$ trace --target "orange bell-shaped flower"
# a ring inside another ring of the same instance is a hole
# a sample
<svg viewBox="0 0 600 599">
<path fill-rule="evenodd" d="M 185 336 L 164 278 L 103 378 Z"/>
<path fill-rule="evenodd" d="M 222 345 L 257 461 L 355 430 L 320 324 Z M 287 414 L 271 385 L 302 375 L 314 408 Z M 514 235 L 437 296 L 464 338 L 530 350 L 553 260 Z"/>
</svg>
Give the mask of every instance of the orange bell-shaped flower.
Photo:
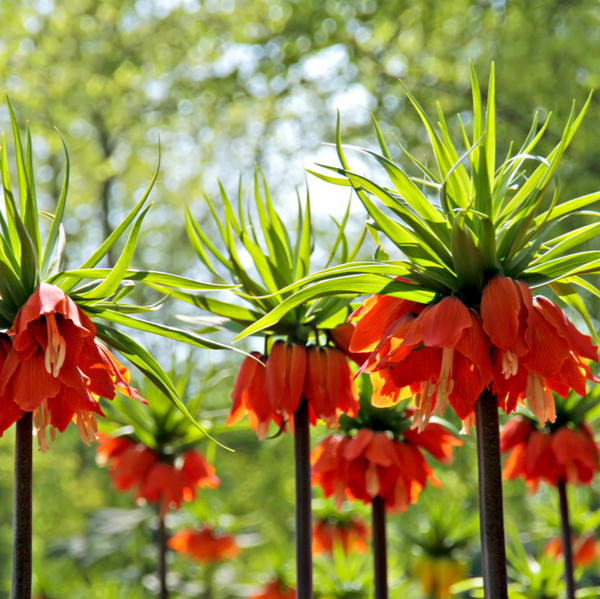
<svg viewBox="0 0 600 599">
<path fill-rule="evenodd" d="M 8 345 L 3 340 L 0 358 L 5 354 L 0 375 L 0 392 L 2 411 L 0 434 L 26 412 L 33 412 L 34 425 L 40 449 L 49 449 L 45 431 L 50 427 L 50 435 L 53 440 L 58 429 L 62 433 L 71 421 L 75 421 L 82 440 L 87 444 L 96 439 L 97 429 L 95 414 L 104 416 L 98 402 L 99 397 L 114 399 L 116 389 L 131 398 L 142 399 L 134 388 L 129 386 L 130 374 L 96 338 L 96 327 L 75 303 L 58 287 L 42 283 L 19 311 L 9 333 L 12 345 L 7 353 Z"/>
<path fill-rule="evenodd" d="M 580 395 L 586 395 L 586 380 L 595 380 L 587 364 L 589 360 L 598 361 L 598 349 L 592 343 L 591 338 L 579 332 L 559 307 L 545 297 L 540 296 L 533 298 L 530 289 L 524 282 L 496 275 L 487 284 L 482 294 L 481 311 L 483 326 L 494 347 L 494 378 L 492 388 L 500 404 L 509 412 L 514 410 L 518 402 L 525 402 L 543 426 L 546 421 L 554 422 L 556 416 L 552 390 L 565 398 L 571 389 Z"/>
<path fill-rule="evenodd" d="M 563 425 L 550 433 L 539 430 L 532 421 L 517 416 L 504 426 L 501 435 L 501 452 L 511 452 L 504 467 L 504 477 L 508 479 L 523 477 L 535 493 L 541 481 L 555 485 L 561 480 L 575 485 L 580 484 L 589 485 L 600 468 L 600 450 L 594 440 L 592 431 L 587 424 L 575 429 Z"/>
<path fill-rule="evenodd" d="M 316 520 L 313 526 L 313 555 L 326 554 L 332 554 L 336 545 L 340 545 L 347 556 L 350 552 L 365 553 L 368 549 L 368 541 L 370 536 L 369 529 L 361 518 L 356 516 L 346 520 L 326 518 Z"/>
<path fill-rule="evenodd" d="M 172 549 L 178 552 L 189 556 L 200 563 L 206 564 L 219 562 L 229 558 L 230 559 L 235 558 L 239 555 L 240 549 L 232 535 L 220 532 L 205 524 L 198 530 L 184 530 L 174 535 L 168 542 L 168 546 Z"/>
<path fill-rule="evenodd" d="M 179 509 L 183 501 L 194 501 L 197 488 L 217 488 L 220 482 L 212 465 L 197 450 L 188 450 L 175 460 L 164 461 L 159 454 L 144 445 L 126 437 L 113 438 L 106 435 L 100 435 L 97 451 L 100 465 L 108 464 L 109 474 L 116 488 L 122 492 L 134 489 L 137 499 L 159 504 L 162 515 L 171 507 Z"/>
<path fill-rule="evenodd" d="M 345 497 L 350 501 L 357 499 L 366 504 L 371 503 L 374 497 L 382 497 L 389 512 L 405 511 L 410 503 L 415 503 L 429 479 L 433 484 L 439 485 L 420 448 L 431 451 L 434 457 L 443 456 L 443 461 L 447 463 L 451 456 L 451 447 L 462 443 L 443 430 L 439 424 L 430 424 L 424 433 L 409 431 L 402 441 L 393 439 L 383 432 L 376 432 L 363 428 L 354 436 L 336 434 L 327 437 L 317 445 L 311 456 L 313 486 L 320 485 L 326 497 L 333 496 L 339 510 Z M 427 436 L 427 431 L 432 427 L 435 431 Z"/>
</svg>

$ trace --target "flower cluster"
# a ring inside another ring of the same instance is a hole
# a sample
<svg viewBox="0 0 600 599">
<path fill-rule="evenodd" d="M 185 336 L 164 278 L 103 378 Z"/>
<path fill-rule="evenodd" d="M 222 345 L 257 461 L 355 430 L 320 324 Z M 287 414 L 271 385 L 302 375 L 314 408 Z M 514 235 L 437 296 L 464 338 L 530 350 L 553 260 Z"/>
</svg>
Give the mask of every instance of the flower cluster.
<svg viewBox="0 0 600 599">
<path fill-rule="evenodd" d="M 114 399 L 115 388 L 127 396 L 144 401 L 129 384 L 130 374 L 96 338 L 96 327 L 75 303 L 58 287 L 42 283 L 18 312 L 14 323 L 7 335 L 0 335 L 0 435 L 27 412 L 33 412 L 33 421 L 40 450 L 48 449 L 47 432 L 48 426 L 51 440 L 55 439 L 56 431 L 64 432 L 71 421 L 75 422 L 82 440 L 87 444 L 96 439 L 97 429 L 95 415 L 104 416 L 98 398 Z"/>
<path fill-rule="evenodd" d="M 258 592 L 252 595 L 247 599 L 296 599 L 296 590 L 288 586 L 282 581 L 279 578 L 271 582 Z"/>
<path fill-rule="evenodd" d="M 363 520 L 356 516 L 345 519 L 338 517 L 329 517 L 316 519 L 313 528 L 313 554 L 317 555 L 322 554 L 332 554 L 336 545 L 340 545 L 347 556 L 351 552 L 365 553 L 368 549 L 369 530 Z"/>
<path fill-rule="evenodd" d="M 168 546 L 172 549 L 178 552 L 189 556 L 200 563 L 205 564 L 215 563 L 227 559 L 231 559 L 235 558 L 239 555 L 240 549 L 236 542 L 235 537 L 229 534 L 218 531 L 210 526 L 205 524 L 198 530 L 184 530 L 174 535 L 168 542 Z"/>
<path fill-rule="evenodd" d="M 593 564 L 600 556 L 597 542 L 593 534 L 587 534 L 573 538 L 573 562 L 575 566 L 587 567 Z M 560 558 L 563 554 L 562 547 L 562 542 L 560 538 L 554 538 L 549 540 L 544 549 L 544 554 L 548 555 L 556 559 Z"/>
<path fill-rule="evenodd" d="M 384 432 L 376 432 L 362 427 L 355 436 L 335 434 L 327 437 L 317 445 L 311 456 L 312 468 L 312 484 L 321 486 L 326 497 L 333 496 L 339 510 L 345 496 L 350 501 L 357 499 L 368 505 L 377 496 L 383 497 L 388 512 L 405 511 L 410 503 L 414 503 L 429 479 L 434 484 L 439 485 L 422 452 L 422 448 L 443 463 L 450 463 L 452 454 L 452 447 L 462 444 L 438 424 L 431 424 L 423 431 L 406 430 L 402 434 L 402 440 L 393 439 Z"/>
<path fill-rule="evenodd" d="M 352 316 L 360 316 L 349 349 L 353 352 L 371 352 L 362 369 L 369 373 L 375 389 L 373 404 L 386 407 L 414 395 L 416 406 L 414 422 L 422 431 L 433 413 L 442 414 L 449 403 L 463 421 L 469 422 L 476 402 L 483 390 L 490 386 L 500 406 L 511 413 L 519 402 L 525 402 L 542 424 L 555 419 L 553 391 L 565 397 L 571 389 L 584 396 L 586 380 L 595 380 L 587 364 L 589 360 L 598 361 L 598 351 L 590 337 L 579 332 L 559 307 L 544 297 L 533 297 L 528 286 L 522 281 L 498 275 L 492 277 L 483 290 L 479 307 L 469 307 L 456 296 L 446 296 L 436 304 L 425 304 L 389 296 L 374 296 L 367 299 Z"/>
<path fill-rule="evenodd" d="M 517 415 L 505 425 L 501 434 L 501 452 L 511 452 L 504 467 L 504 477 L 508 479 L 523 477 L 534 492 L 541 481 L 555 485 L 561 480 L 572 484 L 590 484 L 595 473 L 600 470 L 600 449 L 594 440 L 591 428 L 585 423 L 579 427 L 560 426 L 553 430 L 539 429 L 532 420 Z"/>
<path fill-rule="evenodd" d="M 267 357 L 255 352 L 244 360 L 237 375 L 232 395 L 233 405 L 227 424 L 232 425 L 248 414 L 250 424 L 262 440 L 266 436 L 269 424 L 272 420 L 279 425 L 288 421 L 293 427 L 293 417 L 303 396 L 309 402 L 311 424 L 316 424 L 318 417 L 330 425 L 335 423 L 340 413 L 356 415 L 358 408 L 358 394 L 349 364 L 341 351 L 332 347 L 307 346 L 277 340 Z"/>
<path fill-rule="evenodd" d="M 111 437 L 101 434 L 97 451 L 100 463 L 108 463 L 110 476 L 116 488 L 123 492 L 133 489 L 138 500 L 144 500 L 150 503 L 158 503 L 163 514 L 171 507 L 179 509 L 183 501 L 194 501 L 197 487 L 217 488 L 220 481 L 215 474 L 215 470 L 198 451 L 189 450 L 173 461 L 173 456 L 161 456 L 151 449 L 126 437 Z"/>
</svg>

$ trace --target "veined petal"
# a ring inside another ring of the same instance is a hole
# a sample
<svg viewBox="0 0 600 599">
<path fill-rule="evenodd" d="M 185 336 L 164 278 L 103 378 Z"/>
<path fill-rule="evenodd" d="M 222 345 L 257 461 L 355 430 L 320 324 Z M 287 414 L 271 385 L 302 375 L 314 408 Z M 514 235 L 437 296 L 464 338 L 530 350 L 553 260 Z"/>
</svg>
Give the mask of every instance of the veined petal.
<svg viewBox="0 0 600 599">
<path fill-rule="evenodd" d="M 274 343 L 269 354 L 266 365 L 266 386 L 268 398 L 274 410 L 279 411 L 285 396 L 287 389 L 287 353 L 286 342 L 279 340 Z"/>
<path fill-rule="evenodd" d="M 44 357 L 40 349 L 33 354 L 30 360 L 19 363 L 12 377 L 12 383 L 11 387 L 14 401 L 25 411 L 32 411 L 37 408 L 44 400 L 55 396 L 59 393 L 61 386 L 60 381 L 51 374 L 47 372 L 44 366 Z M 7 366 L 11 358 L 11 354 L 4 365 Z"/>
<path fill-rule="evenodd" d="M 531 372 L 547 378 L 552 378 L 557 374 L 565 360 L 569 357 L 570 353 L 569 343 L 557 330 L 549 320 L 545 318 L 536 305 L 533 312 L 533 327 L 532 340 L 530 352 L 521 359 L 524 366 Z"/>
<path fill-rule="evenodd" d="M 247 404 L 247 400 L 244 396 L 248 394 L 248 390 L 258 367 L 267 370 L 265 366 L 256 361 L 261 359 L 261 354 L 258 352 L 251 352 L 252 357 L 249 356 L 244 359 L 238 371 L 231 396 L 233 401 L 232 408 L 226 423 L 227 427 L 239 421 L 248 413 Z"/>
<path fill-rule="evenodd" d="M 304 394 L 307 400 L 309 401 L 318 417 L 326 419 L 335 413 L 335 403 L 331 406 L 332 398 L 337 398 L 339 391 L 339 380 L 337 377 L 337 372 L 330 372 L 327 353 L 326 349 L 316 346 L 312 346 L 307 349 L 307 361 L 306 380 L 304 386 Z M 331 382 L 327 379 L 331 376 Z"/>
<path fill-rule="evenodd" d="M 517 416 L 510 420 L 502 429 L 500 438 L 501 452 L 504 453 L 512 449 L 518 445 L 525 443 L 528 439 L 530 435 L 535 429 L 535 427 L 530 420 Z"/>
<path fill-rule="evenodd" d="M 363 455 L 366 449 L 373 439 L 375 435 L 375 433 L 368 429 L 360 429 L 354 438 L 350 440 L 344 449 L 343 457 L 348 461 L 354 460 Z"/>
<path fill-rule="evenodd" d="M 370 373 L 370 379 L 373 386 L 373 392 L 371 398 L 371 403 L 376 407 L 389 407 L 394 405 L 405 399 L 409 399 L 413 394 L 409 386 L 402 387 L 398 387 L 393 379 L 392 372 L 393 366 L 388 366 L 387 368 Z"/>
<path fill-rule="evenodd" d="M 481 304 L 481 315 L 483 322 L 483 328 L 494 345 L 505 351 L 509 350 L 514 343 L 519 329 L 519 315 L 521 304 L 519 294 L 512 279 L 508 277 L 497 275 L 492 277 L 483 290 Z"/>
<path fill-rule="evenodd" d="M 598 348 L 594 346 L 591 337 L 580 333 L 558 306 L 543 296 L 537 296 L 534 301 L 534 306 L 538 311 L 556 330 L 560 336 L 568 342 L 570 350 L 576 354 L 594 361 L 598 362 Z"/>
<path fill-rule="evenodd" d="M 403 346 L 414 346 L 424 343 L 426 347 L 447 348 L 456 347 L 464 329 L 473 325 L 468 309 L 458 297 L 448 296 L 443 299 L 437 304 L 428 306 L 418 317 L 404 339 Z"/>
<path fill-rule="evenodd" d="M 456 346 L 456 350 L 464 356 L 477 367 L 481 381 L 487 386 L 491 381 L 493 376 L 492 365 L 490 355 L 490 345 L 479 317 L 473 311 L 469 311 L 469 315 L 471 319 L 471 326 L 464 329 L 462 334 Z"/>
<path fill-rule="evenodd" d="M 351 352 L 369 352 L 374 350 L 382 338 L 391 323 L 408 313 L 420 313 L 425 308 L 424 304 L 388 296 L 375 296 L 366 300 L 364 304 L 365 308 L 362 312 L 362 317 L 357 324 L 349 348 Z"/>
<path fill-rule="evenodd" d="M 368 446 L 364 452 L 364 456 L 372 463 L 384 467 L 388 467 L 394 463 L 395 454 L 392 440 L 384 433 L 376 433 Z"/>
<path fill-rule="evenodd" d="M 478 370 L 473 363 L 459 352 L 455 352 L 453 368 L 453 378 L 454 382 L 453 389 L 449 397 L 449 402 L 461 420 L 466 419 L 473 411 L 478 398 L 485 388 L 486 384 L 482 380 Z"/>
<path fill-rule="evenodd" d="M 286 394 L 281 403 L 283 413 L 287 416 L 293 415 L 299 407 L 305 385 L 307 368 L 307 356 L 306 347 L 303 345 L 292 343 L 287 345 L 286 352 L 286 367 L 287 383 Z"/>
</svg>

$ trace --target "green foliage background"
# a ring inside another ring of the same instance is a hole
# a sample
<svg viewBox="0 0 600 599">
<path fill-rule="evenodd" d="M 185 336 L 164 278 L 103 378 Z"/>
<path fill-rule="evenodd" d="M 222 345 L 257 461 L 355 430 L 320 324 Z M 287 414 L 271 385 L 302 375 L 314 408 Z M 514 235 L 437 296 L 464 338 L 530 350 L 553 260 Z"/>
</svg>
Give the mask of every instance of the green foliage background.
<svg viewBox="0 0 600 599">
<path fill-rule="evenodd" d="M 208 231 L 211 227 L 200 191 L 214 195 L 219 177 L 229 191 L 235 188 L 239 171 L 248 178 L 256 163 L 264 170 L 284 219 L 290 220 L 294 188 L 305 184 L 303 167 L 332 156 L 322 142 L 333 140 L 336 108 L 341 110 L 344 141 L 375 146 L 368 111 L 374 112 L 387 139 L 394 135 L 418 157 L 427 150 L 417 115 L 407 106 L 398 80 L 399 76 L 430 112 L 438 99 L 447 116 L 460 112 L 466 122 L 470 105 L 468 59 L 486 76 L 491 59 L 496 61 L 498 134 L 505 147 L 526 135 L 534 110 L 559 116 L 550 124 L 547 145 L 554 144 L 574 98 L 581 103 L 600 80 L 600 5 L 594 1 L 531 0 L 456 1 L 258 0 L 4 0 L 0 2 L 0 85 L 8 91 L 21 118 L 32 124 L 40 208 L 52 211 L 59 194 L 63 165 L 62 148 L 54 126 L 64 134 L 72 159 L 67 261 L 73 263 L 122 219 L 149 181 L 157 158 L 159 133 L 163 150 L 163 168 L 152 198 L 157 202 L 146 221 L 136 265 L 209 279 L 185 241 L 183 207 L 187 203 Z M 106 472 L 95 465 L 94 451 L 82 445 L 73 429 L 62 436 L 47 454 L 35 454 L 35 554 L 37 590 L 42 597 L 67 599 L 151 596 L 153 581 L 152 509 L 135 507 L 130 498 L 111 491 Z M 242 597 L 276 571 L 293 580 L 293 495 L 291 440 L 288 436 L 259 444 L 250 430 L 244 428 L 218 435 L 236 453 L 229 453 L 203 442 L 201 448 L 212 456 L 223 485 L 217 490 L 202 491 L 199 501 L 169 523 L 175 528 L 201 518 L 240 535 L 244 550 L 236 563 L 222 565 L 213 573 L 215 597 Z M 476 510 L 474 440 L 467 438 L 452 468 L 439 468 L 443 489 L 428 488 L 417 506 L 390 520 L 393 596 L 420 597 L 420 587 L 410 574 L 416 548 L 402 535 L 402 528 L 424 535 L 437 506 L 454 506 L 451 519 L 457 530 L 468 527 Z M 572 197 L 600 189 L 599 102 L 594 97 L 585 123 L 567 154 L 560 174 L 564 191 Z M 551 489 L 529 498 L 519 482 L 506 485 L 507 511 L 528 548 L 535 552 L 558 529 L 549 507 L 557 501 Z M 321 559 L 317 573 L 317 587 L 325 596 L 369 597 L 368 559 L 355 556 L 349 565 L 337 555 L 334 568 Z M 0 440 L 0 597 L 9 597 L 12 472 L 12 431 Z M 173 555 L 171 566 L 180 595 L 197 596 L 207 575 L 185 559 Z M 179 352 L 180 361 L 195 360 L 199 382 L 208 368 L 236 370 L 238 355 Z M 229 376 L 205 400 L 206 419 L 223 424 L 233 378 Z M 320 207 L 315 226 L 327 244 L 327 213 L 343 210 L 338 201 L 329 207 L 321 185 L 314 183 L 313 198 Z M 576 493 L 582 520 L 600 507 L 596 490 Z M 480 574 L 475 542 L 463 551 L 471 576 Z M 170 322 L 182 308 L 170 302 L 158 316 Z M 155 347 L 157 357 L 169 362 L 171 347 Z M 591 568 L 583 582 L 598 584 L 598 568 Z M 8 110 L 0 106 L 0 128 L 8 130 Z M 359 231 L 363 213 L 353 207 L 353 226 Z M 599 317 L 598 306 L 590 305 L 592 316 Z"/>
</svg>

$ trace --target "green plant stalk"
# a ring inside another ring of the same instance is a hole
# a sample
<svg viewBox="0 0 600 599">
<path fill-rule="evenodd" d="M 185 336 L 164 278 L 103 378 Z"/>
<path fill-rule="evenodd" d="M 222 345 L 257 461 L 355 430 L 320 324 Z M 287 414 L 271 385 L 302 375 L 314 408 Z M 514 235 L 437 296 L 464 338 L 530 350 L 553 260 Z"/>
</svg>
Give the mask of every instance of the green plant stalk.
<svg viewBox="0 0 600 599">
<path fill-rule="evenodd" d="M 31 599 L 32 577 L 32 489 L 33 419 L 32 412 L 26 412 L 16 424 L 14 487 L 13 542 L 12 599 Z"/>
<path fill-rule="evenodd" d="M 498 409 L 496 397 L 487 388 L 481 394 L 476 404 L 476 422 L 479 494 L 480 525 L 484 589 L 485 597 L 496 599 L 508 599 L 506 555 L 502 487 L 502 474 Z"/>
<path fill-rule="evenodd" d="M 303 397 L 294 416 L 295 491 L 295 531 L 296 553 L 296 599 L 313 599 L 312 546 L 312 504 L 310 450 L 310 436 L 309 405 L 307 400 Z"/>
<path fill-rule="evenodd" d="M 561 520 L 561 530 L 562 548 L 564 561 L 566 590 L 566 599 L 575 599 L 576 588 L 575 587 L 571 529 L 566 481 L 560 479 L 557 483 L 557 487 L 559 495 L 559 501 Z"/>
<path fill-rule="evenodd" d="M 374 568 L 374 599 L 388 599 L 387 567 L 386 519 L 384 498 L 377 496 L 372 500 L 372 537 Z"/>
</svg>

